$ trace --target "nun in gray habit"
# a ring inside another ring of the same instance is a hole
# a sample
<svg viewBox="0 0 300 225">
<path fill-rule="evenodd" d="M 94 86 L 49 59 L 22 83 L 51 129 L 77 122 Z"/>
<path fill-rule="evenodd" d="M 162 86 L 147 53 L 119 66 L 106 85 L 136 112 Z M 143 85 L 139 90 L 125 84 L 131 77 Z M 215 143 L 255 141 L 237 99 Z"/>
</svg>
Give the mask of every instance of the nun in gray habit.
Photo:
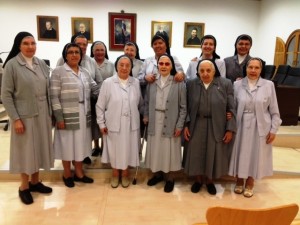
<svg viewBox="0 0 300 225">
<path fill-rule="evenodd" d="M 51 110 L 49 90 L 49 69 L 44 61 L 34 56 L 36 51 L 36 43 L 33 35 L 27 32 L 21 32 L 16 35 L 12 49 L 4 64 L 4 72 L 2 80 L 1 96 L 5 108 L 11 121 L 10 168 L 10 173 L 21 173 L 21 184 L 19 188 L 19 197 L 24 204 L 30 204 L 34 202 L 30 192 L 48 193 L 52 192 L 52 189 L 42 184 L 39 179 L 39 168 L 47 170 L 54 166 L 54 160 L 52 148 L 52 135 L 51 130 L 52 126 L 51 119 Z"/>
<path fill-rule="evenodd" d="M 235 109 L 232 82 L 228 79 L 221 77 L 218 68 L 213 60 L 200 60 L 197 66 L 197 77 L 187 82 L 187 115 L 186 126 L 184 130 L 184 137 L 186 141 L 185 146 L 183 163 L 184 171 L 187 175 L 195 177 L 195 182 L 190 189 L 194 193 L 199 192 L 203 184 L 206 183 L 207 191 L 212 195 L 216 195 L 216 189 L 213 183 L 213 179 L 218 178 L 228 173 L 229 160 L 228 153 L 233 134 L 236 130 Z M 226 112 L 231 112 L 232 118 L 228 120 L 226 117 Z"/>
</svg>

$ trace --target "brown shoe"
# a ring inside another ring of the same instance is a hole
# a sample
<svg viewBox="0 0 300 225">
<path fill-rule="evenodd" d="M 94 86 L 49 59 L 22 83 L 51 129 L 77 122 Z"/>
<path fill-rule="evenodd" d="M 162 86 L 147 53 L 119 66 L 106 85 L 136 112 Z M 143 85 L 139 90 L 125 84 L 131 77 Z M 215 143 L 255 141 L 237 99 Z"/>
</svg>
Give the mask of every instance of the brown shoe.
<svg viewBox="0 0 300 225">
<path fill-rule="evenodd" d="M 242 185 L 236 185 L 234 189 L 234 192 L 237 194 L 242 194 L 244 190 L 244 186 Z"/>
<path fill-rule="evenodd" d="M 247 186 L 246 185 L 243 195 L 245 196 L 243 197 L 251 198 L 253 195 L 253 187 Z"/>
<path fill-rule="evenodd" d="M 111 187 L 113 188 L 117 188 L 119 185 L 119 177 L 113 176 L 112 175 L 111 182 Z"/>
<path fill-rule="evenodd" d="M 123 188 L 127 188 L 130 184 L 130 180 L 129 180 L 128 176 L 122 176 L 121 180 L 121 184 Z"/>
</svg>

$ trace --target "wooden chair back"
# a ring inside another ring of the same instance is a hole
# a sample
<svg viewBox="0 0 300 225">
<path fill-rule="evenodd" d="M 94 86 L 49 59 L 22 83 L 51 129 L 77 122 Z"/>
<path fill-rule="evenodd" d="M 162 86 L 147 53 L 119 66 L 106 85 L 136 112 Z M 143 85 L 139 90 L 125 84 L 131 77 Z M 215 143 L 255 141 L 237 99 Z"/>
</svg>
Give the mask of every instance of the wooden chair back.
<svg viewBox="0 0 300 225">
<path fill-rule="evenodd" d="M 291 224 L 298 212 L 299 208 L 297 204 L 292 204 L 286 205 L 270 208 L 262 209 L 243 209 L 223 207 L 214 207 L 208 208 L 206 213 L 206 217 L 208 225 L 291 225 Z"/>
</svg>

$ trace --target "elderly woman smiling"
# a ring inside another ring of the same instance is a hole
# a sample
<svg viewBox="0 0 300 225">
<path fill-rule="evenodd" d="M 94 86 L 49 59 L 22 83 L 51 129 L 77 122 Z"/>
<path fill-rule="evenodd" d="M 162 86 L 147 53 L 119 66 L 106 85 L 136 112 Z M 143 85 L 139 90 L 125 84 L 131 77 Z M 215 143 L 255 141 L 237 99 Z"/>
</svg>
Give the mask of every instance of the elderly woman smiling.
<svg viewBox="0 0 300 225">
<path fill-rule="evenodd" d="M 184 137 L 187 142 L 185 147 L 184 156 L 184 172 L 190 176 L 195 176 L 195 181 L 191 188 L 192 193 L 196 193 L 200 191 L 202 184 L 206 183 L 207 191 L 213 196 L 217 192 L 212 180 L 228 173 L 228 149 L 230 145 L 228 145 L 232 139 L 233 133 L 236 129 L 235 118 L 235 109 L 232 84 L 228 79 L 221 77 L 218 68 L 213 60 L 201 60 L 197 66 L 197 77 L 187 82 L 187 111 L 188 115 L 187 122 L 184 132 Z M 226 119 L 226 112 L 231 112 L 233 117 L 229 120 Z"/>
<path fill-rule="evenodd" d="M 236 188 L 235 186 L 234 192 L 238 194 L 242 194 L 246 197 L 253 197 L 254 180 L 267 176 L 271 176 L 273 173 L 272 154 L 272 143 L 275 139 L 276 133 L 281 123 L 275 90 L 273 82 L 263 79 L 264 73 L 264 62 L 259 58 L 251 58 L 246 64 L 245 68 L 246 76 L 242 79 L 235 82 L 234 87 L 235 99 L 237 107 L 237 123 L 238 129 L 232 153 L 229 174 L 237 177 Z M 244 187 L 244 179 L 246 179 L 246 183 Z"/>
<path fill-rule="evenodd" d="M 111 185 L 114 189 L 119 186 L 121 175 L 121 184 L 124 188 L 128 187 L 130 183 L 129 178 L 128 167 L 131 166 L 135 167 L 139 165 L 140 120 L 139 107 L 141 103 L 141 95 L 139 81 L 135 78 L 131 76 L 133 64 L 131 59 L 127 55 L 123 55 L 118 57 L 115 63 L 115 67 L 117 74 L 105 80 L 102 85 L 96 107 L 97 115 L 97 120 L 103 137 L 104 149 L 103 147 L 102 162 L 105 163 L 110 163 L 113 169 L 112 174 Z"/>
</svg>

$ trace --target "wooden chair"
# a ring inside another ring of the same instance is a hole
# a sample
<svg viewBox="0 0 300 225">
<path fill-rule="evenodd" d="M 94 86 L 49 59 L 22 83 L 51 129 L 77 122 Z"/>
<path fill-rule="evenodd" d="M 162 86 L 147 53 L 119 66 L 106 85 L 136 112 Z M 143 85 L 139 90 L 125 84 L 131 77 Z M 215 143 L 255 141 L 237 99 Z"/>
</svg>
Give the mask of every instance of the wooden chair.
<svg viewBox="0 0 300 225">
<path fill-rule="evenodd" d="M 299 208 L 297 204 L 289 204 L 291 205 L 286 205 L 275 207 L 263 209 L 243 209 L 223 207 L 214 207 L 208 208 L 206 214 L 206 218 L 209 225 L 291 225 L 294 219 L 298 212 Z"/>
</svg>

